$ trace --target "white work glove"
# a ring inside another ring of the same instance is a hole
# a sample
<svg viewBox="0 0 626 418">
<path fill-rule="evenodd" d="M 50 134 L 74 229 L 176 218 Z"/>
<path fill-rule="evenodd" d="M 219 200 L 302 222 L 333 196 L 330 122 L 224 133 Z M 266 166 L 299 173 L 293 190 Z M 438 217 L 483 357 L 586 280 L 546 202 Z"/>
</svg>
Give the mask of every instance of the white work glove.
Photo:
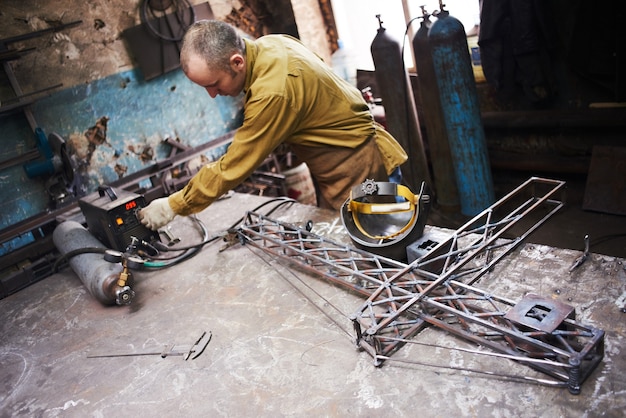
<svg viewBox="0 0 626 418">
<path fill-rule="evenodd" d="M 168 223 L 173 220 L 176 215 L 169 205 L 167 197 L 154 199 L 148 206 L 141 209 L 137 212 L 137 216 L 140 222 L 148 228 L 155 231 L 166 225 Z"/>
</svg>

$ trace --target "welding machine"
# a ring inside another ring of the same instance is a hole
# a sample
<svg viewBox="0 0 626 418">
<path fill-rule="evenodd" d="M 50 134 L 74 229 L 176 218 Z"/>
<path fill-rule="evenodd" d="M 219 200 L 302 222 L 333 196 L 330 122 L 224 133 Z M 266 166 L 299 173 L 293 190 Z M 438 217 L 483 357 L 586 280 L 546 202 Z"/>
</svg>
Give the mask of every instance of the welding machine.
<svg viewBox="0 0 626 418">
<path fill-rule="evenodd" d="M 144 196 L 123 190 L 115 190 L 108 186 L 100 186 L 96 192 L 79 199 L 79 206 L 85 218 L 89 231 L 108 248 L 124 252 L 130 244 L 144 245 L 141 242 L 149 244 L 159 241 L 159 233 L 149 229 L 139 222 L 136 216 L 137 211 L 146 206 Z"/>
</svg>

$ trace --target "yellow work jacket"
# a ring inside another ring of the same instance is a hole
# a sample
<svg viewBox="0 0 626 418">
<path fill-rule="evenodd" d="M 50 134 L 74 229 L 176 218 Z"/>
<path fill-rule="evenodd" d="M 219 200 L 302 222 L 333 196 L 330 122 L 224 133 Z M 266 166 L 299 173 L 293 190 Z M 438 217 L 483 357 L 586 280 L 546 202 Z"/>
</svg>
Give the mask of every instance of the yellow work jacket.
<svg viewBox="0 0 626 418">
<path fill-rule="evenodd" d="M 245 39 L 247 72 L 244 88 L 244 117 L 242 126 L 236 131 L 226 153 L 216 161 L 206 165 L 194 176 L 184 188 L 169 197 L 170 206 L 178 215 L 187 215 L 201 211 L 223 194 L 239 185 L 283 142 L 307 146 L 355 148 L 362 144 L 370 137 L 374 137 L 388 174 L 407 160 L 407 155 L 398 143 L 374 121 L 369 108 L 362 96 L 360 91 L 339 77 L 317 56 L 296 39 L 285 35 L 268 35 L 255 40 Z"/>
</svg>

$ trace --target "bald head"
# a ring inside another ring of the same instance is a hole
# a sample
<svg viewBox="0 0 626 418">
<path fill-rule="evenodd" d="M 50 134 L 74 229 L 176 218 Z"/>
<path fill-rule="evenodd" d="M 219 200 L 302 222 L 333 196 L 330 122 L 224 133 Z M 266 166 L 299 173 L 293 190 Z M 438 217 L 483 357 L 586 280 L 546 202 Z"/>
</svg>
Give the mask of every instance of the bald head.
<svg viewBox="0 0 626 418">
<path fill-rule="evenodd" d="M 194 23 L 187 31 L 183 39 L 180 57 L 181 67 L 186 74 L 189 69 L 189 63 L 194 57 L 203 59 L 206 63 L 208 68 L 216 70 L 231 71 L 231 64 L 230 60 L 234 53 L 243 55 L 245 51 L 245 45 L 240 35 L 234 27 L 226 23 L 215 20 L 201 20 Z"/>
</svg>

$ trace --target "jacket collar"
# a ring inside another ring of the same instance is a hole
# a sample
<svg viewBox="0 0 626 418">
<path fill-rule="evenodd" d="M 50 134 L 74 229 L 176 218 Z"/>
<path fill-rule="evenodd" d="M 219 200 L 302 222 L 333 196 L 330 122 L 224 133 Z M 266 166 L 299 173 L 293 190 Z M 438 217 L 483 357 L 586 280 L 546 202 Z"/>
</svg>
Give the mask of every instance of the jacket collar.
<svg viewBox="0 0 626 418">
<path fill-rule="evenodd" d="M 251 85 L 254 66 L 258 52 L 258 48 L 254 41 L 244 38 L 243 40 L 246 48 L 245 52 L 246 58 L 246 77 L 243 89 L 243 92 L 246 93 Z"/>
</svg>

